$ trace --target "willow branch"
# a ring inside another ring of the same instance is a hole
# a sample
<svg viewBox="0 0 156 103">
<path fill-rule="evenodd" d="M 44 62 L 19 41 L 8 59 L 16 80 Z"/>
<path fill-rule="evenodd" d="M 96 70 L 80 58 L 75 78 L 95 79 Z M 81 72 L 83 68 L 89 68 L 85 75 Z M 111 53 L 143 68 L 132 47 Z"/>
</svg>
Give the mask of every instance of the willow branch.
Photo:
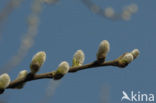
<svg viewBox="0 0 156 103">
<path fill-rule="evenodd" d="M 48 78 L 50 79 L 54 78 L 55 71 L 51 72 L 39 74 L 32 75 L 30 72 L 25 79 L 17 79 L 11 82 L 7 88 L 8 89 L 16 89 L 15 87 L 20 84 L 35 80 L 42 79 L 48 79 Z M 84 65 L 76 67 L 71 67 L 69 71 L 69 73 L 74 73 L 81 70 L 92 68 L 96 67 L 109 66 L 115 66 L 120 67 L 120 65 L 117 60 L 113 60 L 115 61 L 111 61 L 100 63 L 97 61 Z"/>
<path fill-rule="evenodd" d="M 18 76 L 14 81 L 10 82 L 10 78 L 8 74 L 5 73 L 0 76 L 1 84 L 0 94 L 2 94 L 5 90 L 6 89 L 22 89 L 27 82 L 35 80 L 44 79 L 51 79 L 58 80 L 62 78 L 65 74 L 70 73 L 74 73 L 78 71 L 87 69 L 100 67 L 109 66 L 113 66 L 123 68 L 125 67 L 135 59 L 139 54 L 140 53 L 138 49 L 134 49 L 133 51 L 125 53 L 116 59 L 112 61 L 105 61 L 107 53 L 109 52 L 109 42 L 106 40 L 104 40 L 100 43 L 98 51 L 96 55 L 98 59 L 88 64 L 83 65 L 85 56 L 82 50 L 77 50 L 73 57 L 72 62 L 72 66 L 70 67 L 68 62 L 64 61 L 59 64 L 57 69 L 54 71 L 46 73 L 39 74 L 35 74 L 40 70 L 41 65 L 42 66 L 46 59 L 46 53 L 43 51 L 41 51 L 37 53 L 34 55 L 30 64 L 30 70 L 31 70 L 28 74 L 26 70 L 21 71 Z"/>
</svg>

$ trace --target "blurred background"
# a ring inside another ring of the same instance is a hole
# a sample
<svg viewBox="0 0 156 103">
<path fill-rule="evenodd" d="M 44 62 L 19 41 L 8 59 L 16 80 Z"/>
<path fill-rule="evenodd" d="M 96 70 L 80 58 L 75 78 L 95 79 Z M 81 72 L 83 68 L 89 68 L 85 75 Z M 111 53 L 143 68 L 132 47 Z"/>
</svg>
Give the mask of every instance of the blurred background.
<svg viewBox="0 0 156 103">
<path fill-rule="evenodd" d="M 156 13 L 153 12 L 156 10 L 156 0 L 66 0 L 41 0 L 0 0 L 0 59 L 0 72 L 1 74 L 5 72 L 10 74 L 12 80 L 14 80 L 20 71 L 25 69 L 29 71 L 29 65 L 34 54 L 39 51 L 45 51 L 47 54 L 47 58 L 46 62 L 41 69 L 39 73 L 49 72 L 56 69 L 59 63 L 65 60 L 71 64 L 72 60 L 72 57 L 76 50 L 82 49 L 86 55 L 85 64 L 89 63 L 96 59 L 96 54 L 99 43 L 103 40 L 108 40 L 112 46 L 109 54 L 106 60 L 112 60 L 124 53 L 137 48 L 141 51 L 141 56 L 124 69 L 120 69 L 115 67 L 102 67 L 85 70 L 74 73 L 70 73 L 59 81 L 54 81 L 47 79 L 34 81 L 27 83 L 23 89 L 19 90 L 6 90 L 4 94 L 0 96 L 0 103 L 67 103 L 120 103 L 123 90 L 129 93 L 133 90 L 137 93 L 139 91 L 142 93 L 151 93 L 156 94 L 156 81 L 154 80 L 156 71 L 155 55 L 156 51 L 156 28 Z M 129 5 L 133 5 L 130 12 L 126 10 Z"/>
</svg>

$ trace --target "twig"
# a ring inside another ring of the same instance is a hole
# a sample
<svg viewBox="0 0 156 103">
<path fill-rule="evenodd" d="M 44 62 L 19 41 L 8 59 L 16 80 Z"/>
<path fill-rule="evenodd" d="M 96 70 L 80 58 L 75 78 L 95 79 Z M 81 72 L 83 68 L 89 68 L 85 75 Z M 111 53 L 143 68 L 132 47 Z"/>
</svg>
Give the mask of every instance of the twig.
<svg viewBox="0 0 156 103">
<path fill-rule="evenodd" d="M 55 71 L 51 72 L 39 74 L 36 74 L 34 75 L 30 73 L 29 73 L 25 79 L 17 79 L 11 82 L 7 88 L 8 89 L 16 89 L 16 86 L 20 84 L 25 83 L 29 81 L 41 79 L 49 79 L 47 78 L 51 79 L 54 78 L 55 74 Z M 81 70 L 97 67 L 108 66 L 114 66 L 121 67 L 121 63 L 120 65 L 117 60 L 113 60 L 115 61 L 107 61 L 109 62 L 100 63 L 97 61 L 84 65 L 76 67 L 71 67 L 69 71 L 69 73 L 73 73 Z"/>
<path fill-rule="evenodd" d="M 38 74 L 36 74 L 44 63 L 46 59 L 46 53 L 43 51 L 41 51 L 37 53 L 34 55 L 30 64 L 30 70 L 31 70 L 28 74 L 26 70 L 21 71 L 18 76 L 14 81 L 10 82 L 10 78 L 8 74 L 4 73 L 5 74 L 0 75 L 1 85 L 0 94 L 2 94 L 5 90 L 6 89 L 22 89 L 27 82 L 35 80 L 44 79 L 51 79 L 58 80 L 62 78 L 65 74 L 70 73 L 74 73 L 78 71 L 91 68 L 95 68 L 105 66 L 113 66 L 123 68 L 125 67 L 135 59 L 140 53 L 138 49 L 134 49 L 133 51 L 125 53 L 116 59 L 112 61 L 105 61 L 107 54 L 109 51 L 110 47 L 109 46 L 109 42 L 106 40 L 104 40 L 100 43 L 98 51 L 96 55 L 98 59 L 88 64 L 83 65 L 83 64 L 85 57 L 85 56 L 82 50 L 77 50 L 73 57 L 72 64 L 72 66 L 70 67 L 68 62 L 64 61 L 59 64 L 57 69 L 54 71 L 46 73 Z"/>
</svg>

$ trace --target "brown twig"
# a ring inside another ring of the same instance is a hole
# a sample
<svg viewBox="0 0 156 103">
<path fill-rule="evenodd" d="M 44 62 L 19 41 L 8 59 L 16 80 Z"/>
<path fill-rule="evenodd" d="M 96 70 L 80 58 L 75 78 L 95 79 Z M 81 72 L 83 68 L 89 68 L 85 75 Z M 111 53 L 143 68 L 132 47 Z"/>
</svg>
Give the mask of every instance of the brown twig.
<svg viewBox="0 0 156 103">
<path fill-rule="evenodd" d="M 39 74 L 36 74 L 34 75 L 30 73 L 28 74 L 26 78 L 22 79 L 17 79 L 11 82 L 7 88 L 8 89 L 16 89 L 16 85 L 17 86 L 20 84 L 25 83 L 29 81 L 41 79 L 45 79 L 47 78 L 51 79 L 54 78 L 55 74 L 55 71 L 51 72 Z M 71 67 L 69 71 L 69 73 L 71 73 L 86 69 L 97 67 L 106 66 L 114 66 L 121 67 L 121 66 L 118 62 L 117 60 L 113 60 L 115 61 L 111 61 L 100 63 L 97 61 L 84 65 L 76 67 Z"/>
</svg>

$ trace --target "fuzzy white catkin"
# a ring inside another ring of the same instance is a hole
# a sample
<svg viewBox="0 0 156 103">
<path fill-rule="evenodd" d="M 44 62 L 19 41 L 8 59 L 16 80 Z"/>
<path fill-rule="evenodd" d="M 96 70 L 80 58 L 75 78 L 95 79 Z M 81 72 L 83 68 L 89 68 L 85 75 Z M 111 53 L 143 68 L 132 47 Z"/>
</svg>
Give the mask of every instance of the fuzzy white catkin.
<svg viewBox="0 0 156 103">
<path fill-rule="evenodd" d="M 11 80 L 10 81 L 10 77 L 7 73 L 3 73 L 5 74 L 0 75 L 0 89 L 4 89 L 7 88 Z"/>
<path fill-rule="evenodd" d="M 133 60 L 133 55 L 130 53 L 126 53 L 124 57 L 123 56 L 122 60 L 127 62 L 128 63 L 132 62 Z"/>
<path fill-rule="evenodd" d="M 33 56 L 32 61 L 32 62 L 34 61 L 38 61 L 42 64 L 41 65 L 45 62 L 46 58 L 46 53 L 43 51 L 41 51 L 37 53 Z"/>
<path fill-rule="evenodd" d="M 130 53 L 132 54 L 134 59 L 138 57 L 140 53 L 141 52 L 137 49 L 135 49 Z"/>
<path fill-rule="evenodd" d="M 98 51 L 96 57 L 97 55 L 97 59 L 101 59 L 106 57 L 107 54 L 110 50 L 110 45 L 108 41 L 106 40 L 104 40 L 100 43 Z"/>
<path fill-rule="evenodd" d="M 67 73 L 68 73 L 70 67 L 69 66 L 68 62 L 64 61 L 60 63 L 57 70 L 56 71 L 56 72 L 61 74 L 64 75 Z"/>
<path fill-rule="evenodd" d="M 30 65 L 31 71 L 32 73 L 36 73 L 39 69 L 44 63 L 46 59 L 46 53 L 43 51 L 41 51 L 37 53 L 33 56 L 32 61 Z M 35 65 L 37 66 L 34 66 Z"/>
<path fill-rule="evenodd" d="M 20 71 L 16 79 L 22 79 L 26 78 L 27 74 L 28 74 L 27 70 L 24 70 Z M 23 83 L 16 86 L 17 89 L 22 89 L 24 87 L 25 83 Z"/>
<path fill-rule="evenodd" d="M 18 79 L 22 79 L 26 77 L 28 73 L 27 70 L 22 70 L 18 75 L 17 79 L 18 77 Z"/>
<path fill-rule="evenodd" d="M 84 63 L 85 57 L 85 55 L 83 51 L 81 50 L 77 50 L 73 57 L 73 66 L 80 66 Z"/>
<path fill-rule="evenodd" d="M 104 12 L 105 16 L 109 18 L 109 17 L 113 17 L 115 13 L 113 8 L 109 7 L 105 9 Z"/>
</svg>

